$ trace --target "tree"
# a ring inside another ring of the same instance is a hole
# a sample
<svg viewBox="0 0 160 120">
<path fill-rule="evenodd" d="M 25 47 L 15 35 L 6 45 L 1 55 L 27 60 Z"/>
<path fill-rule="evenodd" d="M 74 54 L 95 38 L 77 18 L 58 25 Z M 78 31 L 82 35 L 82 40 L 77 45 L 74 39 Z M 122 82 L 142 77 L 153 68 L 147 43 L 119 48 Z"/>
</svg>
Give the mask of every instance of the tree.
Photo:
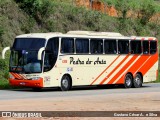
<svg viewBox="0 0 160 120">
<path fill-rule="evenodd" d="M 142 0 L 141 3 L 141 7 L 139 11 L 140 11 L 140 21 L 142 25 L 146 25 L 150 20 L 152 16 L 156 13 L 156 7 L 153 0 Z"/>
</svg>

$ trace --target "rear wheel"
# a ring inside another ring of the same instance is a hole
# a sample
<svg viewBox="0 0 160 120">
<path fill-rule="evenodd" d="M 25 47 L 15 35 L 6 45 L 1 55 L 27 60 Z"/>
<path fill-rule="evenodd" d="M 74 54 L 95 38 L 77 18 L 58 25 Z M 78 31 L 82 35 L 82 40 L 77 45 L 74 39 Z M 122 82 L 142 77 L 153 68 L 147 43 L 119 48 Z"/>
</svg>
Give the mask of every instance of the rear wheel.
<svg viewBox="0 0 160 120">
<path fill-rule="evenodd" d="M 136 74 L 135 78 L 134 76 L 133 87 L 137 88 L 141 87 L 143 82 L 142 81 L 142 76 L 140 74 Z"/>
<path fill-rule="evenodd" d="M 67 91 L 71 89 L 72 85 L 71 84 L 71 80 L 69 76 L 68 75 L 64 75 L 61 80 L 61 90 L 63 91 Z"/>
<path fill-rule="evenodd" d="M 125 81 L 124 84 L 125 88 L 131 88 L 133 83 L 132 80 L 133 82 L 133 78 L 131 74 L 127 74 L 125 77 Z"/>
</svg>

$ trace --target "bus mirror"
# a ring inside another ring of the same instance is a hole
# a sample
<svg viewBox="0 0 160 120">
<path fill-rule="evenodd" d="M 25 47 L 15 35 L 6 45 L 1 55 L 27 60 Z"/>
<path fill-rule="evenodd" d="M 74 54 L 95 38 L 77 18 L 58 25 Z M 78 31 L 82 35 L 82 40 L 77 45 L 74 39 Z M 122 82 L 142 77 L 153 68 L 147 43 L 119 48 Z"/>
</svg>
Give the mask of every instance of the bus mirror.
<svg viewBox="0 0 160 120">
<path fill-rule="evenodd" d="M 38 54 L 38 60 L 41 60 L 42 57 L 42 53 L 45 49 L 45 47 L 43 47 L 39 49 Z"/>
<path fill-rule="evenodd" d="M 5 59 L 5 55 L 6 51 L 10 50 L 10 47 L 5 47 L 2 52 L 2 59 Z"/>
</svg>

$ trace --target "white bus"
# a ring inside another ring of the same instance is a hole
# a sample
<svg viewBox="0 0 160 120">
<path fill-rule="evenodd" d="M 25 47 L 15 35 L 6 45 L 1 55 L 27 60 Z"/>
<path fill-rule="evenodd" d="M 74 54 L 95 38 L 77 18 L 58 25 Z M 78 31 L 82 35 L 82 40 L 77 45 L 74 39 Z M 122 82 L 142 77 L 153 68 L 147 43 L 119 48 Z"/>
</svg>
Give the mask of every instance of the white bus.
<svg viewBox="0 0 160 120">
<path fill-rule="evenodd" d="M 3 59 L 5 56 L 5 52 L 10 49 L 11 51 L 9 69 L 9 75 L 10 73 L 9 81 L 10 85 L 15 86 L 21 86 L 30 87 L 36 89 L 47 87 L 60 87 L 64 91 L 68 90 L 72 88 L 72 86 L 89 85 L 123 84 L 127 88 L 135 87 L 136 88 L 141 87 L 143 82 L 148 82 L 155 81 L 158 77 L 158 40 L 154 37 L 139 37 L 133 36 L 129 37 L 121 35 L 120 33 L 104 32 L 82 31 L 70 31 L 65 34 L 54 32 L 56 33 L 40 33 L 26 34 L 18 36 L 15 39 L 12 47 L 7 47 L 3 50 L 2 55 Z"/>
</svg>

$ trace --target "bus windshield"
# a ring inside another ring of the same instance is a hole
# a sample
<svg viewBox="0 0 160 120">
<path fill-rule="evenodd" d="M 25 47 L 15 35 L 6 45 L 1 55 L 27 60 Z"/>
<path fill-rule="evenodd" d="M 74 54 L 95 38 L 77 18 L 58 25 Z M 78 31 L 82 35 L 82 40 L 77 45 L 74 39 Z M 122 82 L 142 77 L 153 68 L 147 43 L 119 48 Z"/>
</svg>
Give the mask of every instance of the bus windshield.
<svg viewBox="0 0 160 120">
<path fill-rule="evenodd" d="M 41 61 L 37 59 L 38 53 L 38 51 L 40 48 L 45 46 L 45 39 L 39 38 L 16 38 L 13 45 L 11 52 L 10 63 L 10 72 L 28 73 L 40 73 L 42 70 L 42 66 Z"/>
<path fill-rule="evenodd" d="M 46 40 L 42 38 L 16 38 L 13 45 L 12 49 L 17 50 L 39 50 L 40 48 L 45 46 L 45 42 Z"/>
<path fill-rule="evenodd" d="M 38 51 L 31 51 L 23 50 L 19 50 L 17 51 L 13 51 L 11 52 L 10 63 L 10 72 L 14 72 L 27 73 L 40 73 L 42 71 L 41 62 L 41 61 L 37 59 L 37 57 Z"/>
</svg>

